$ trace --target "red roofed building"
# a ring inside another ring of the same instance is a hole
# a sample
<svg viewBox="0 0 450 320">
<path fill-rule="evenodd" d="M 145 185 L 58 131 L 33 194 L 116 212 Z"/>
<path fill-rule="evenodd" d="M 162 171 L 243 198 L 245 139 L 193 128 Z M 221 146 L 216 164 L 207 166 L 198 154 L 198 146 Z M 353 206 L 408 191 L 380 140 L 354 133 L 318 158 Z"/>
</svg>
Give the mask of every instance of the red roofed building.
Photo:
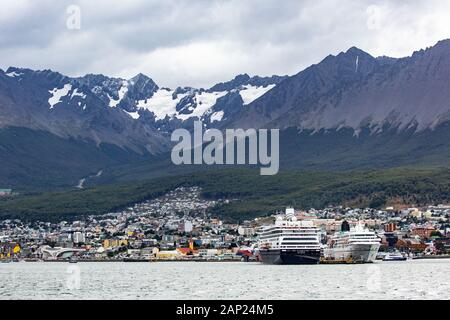
<svg viewBox="0 0 450 320">
<path fill-rule="evenodd" d="M 418 236 L 422 238 L 430 238 L 432 233 L 436 231 L 436 229 L 430 226 L 426 226 L 424 227 L 417 227 L 413 228 L 411 233 L 412 233 L 413 236 Z"/>
</svg>

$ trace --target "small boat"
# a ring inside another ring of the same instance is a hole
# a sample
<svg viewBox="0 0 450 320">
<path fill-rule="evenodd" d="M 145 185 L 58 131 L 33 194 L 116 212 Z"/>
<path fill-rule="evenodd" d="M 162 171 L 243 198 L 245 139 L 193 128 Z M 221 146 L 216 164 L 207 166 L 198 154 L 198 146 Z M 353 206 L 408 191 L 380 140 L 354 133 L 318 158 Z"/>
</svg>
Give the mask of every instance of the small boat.
<svg viewBox="0 0 450 320">
<path fill-rule="evenodd" d="M 398 252 L 393 252 L 395 253 L 390 253 L 386 254 L 383 258 L 383 261 L 406 261 L 407 259 L 407 257 Z"/>
<path fill-rule="evenodd" d="M 387 254 L 388 253 L 382 252 L 378 252 L 376 258 L 376 260 L 383 260 L 384 258 Z"/>
<path fill-rule="evenodd" d="M 69 260 L 69 263 L 77 263 L 78 262 L 76 257 L 72 256 Z"/>
</svg>

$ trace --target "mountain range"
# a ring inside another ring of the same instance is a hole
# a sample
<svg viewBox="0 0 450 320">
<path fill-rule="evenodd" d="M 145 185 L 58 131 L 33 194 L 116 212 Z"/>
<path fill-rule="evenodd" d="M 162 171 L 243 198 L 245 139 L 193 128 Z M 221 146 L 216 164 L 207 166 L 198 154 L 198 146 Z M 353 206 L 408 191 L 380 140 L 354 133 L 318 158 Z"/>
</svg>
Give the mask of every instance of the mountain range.
<svg viewBox="0 0 450 320">
<path fill-rule="evenodd" d="M 450 81 L 450 40 L 444 40 L 429 48 L 418 51 L 406 58 L 375 57 L 355 47 L 336 55 L 330 55 L 320 62 L 292 76 L 252 77 L 246 74 L 239 75 L 230 81 L 217 84 L 208 89 L 185 87 L 172 89 L 160 87 L 148 76 L 140 74 L 128 80 L 92 74 L 74 78 L 49 70 L 39 71 L 10 67 L 6 71 L 0 70 L 0 187 L 28 190 L 74 187 L 80 179 L 104 170 L 110 182 L 121 176 L 138 177 L 140 172 L 163 173 L 167 166 L 171 132 L 178 128 L 192 128 L 193 120 L 202 120 L 207 128 L 279 128 L 281 132 L 281 147 L 280 154 L 282 169 L 347 170 L 416 165 L 448 166 L 450 162 Z"/>
</svg>

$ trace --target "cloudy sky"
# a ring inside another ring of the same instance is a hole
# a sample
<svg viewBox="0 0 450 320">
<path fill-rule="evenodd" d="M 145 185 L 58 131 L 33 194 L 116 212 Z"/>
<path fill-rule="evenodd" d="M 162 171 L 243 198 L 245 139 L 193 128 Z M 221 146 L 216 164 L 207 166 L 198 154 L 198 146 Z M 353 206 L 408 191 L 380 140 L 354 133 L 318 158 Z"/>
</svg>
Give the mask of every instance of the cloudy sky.
<svg viewBox="0 0 450 320">
<path fill-rule="evenodd" d="M 71 76 L 96 73 L 129 78 L 140 72 L 150 75 L 159 85 L 168 87 L 185 86 L 208 87 L 215 83 L 228 80 L 240 73 L 247 73 L 251 75 L 294 74 L 330 54 L 336 54 L 354 45 L 376 56 L 383 55 L 398 57 L 410 55 L 413 51 L 433 45 L 441 39 L 450 38 L 450 0 L 420 0 L 410 1 L 384 0 L 282 0 L 239 0 L 233 1 L 195 0 L 126 0 L 0 0 L 0 68 L 5 69 L 9 66 L 29 67 L 35 69 L 52 69 Z"/>
</svg>

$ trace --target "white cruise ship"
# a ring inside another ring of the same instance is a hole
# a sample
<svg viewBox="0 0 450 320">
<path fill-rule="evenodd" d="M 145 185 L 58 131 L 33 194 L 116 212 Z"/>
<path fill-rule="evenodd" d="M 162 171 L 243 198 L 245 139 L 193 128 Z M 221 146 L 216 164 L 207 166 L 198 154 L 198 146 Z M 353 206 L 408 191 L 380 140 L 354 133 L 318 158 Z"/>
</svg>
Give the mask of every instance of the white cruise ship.
<svg viewBox="0 0 450 320">
<path fill-rule="evenodd" d="M 381 244 L 381 239 L 373 232 L 361 225 L 358 225 L 354 228 L 352 228 L 348 231 L 337 232 L 331 239 L 328 248 L 324 249 L 324 256 L 326 259 L 339 260 L 346 260 L 351 259 L 355 262 L 359 262 L 366 263 L 375 261 L 379 249 Z"/>
<path fill-rule="evenodd" d="M 295 212 L 293 208 L 288 208 L 285 215 L 281 215 L 277 217 L 274 225 L 262 227 L 260 231 L 258 246 L 260 259 L 263 263 L 270 264 L 317 264 L 320 262 L 321 252 L 318 230 L 314 226 L 312 221 L 298 221 L 295 216 Z"/>
</svg>

